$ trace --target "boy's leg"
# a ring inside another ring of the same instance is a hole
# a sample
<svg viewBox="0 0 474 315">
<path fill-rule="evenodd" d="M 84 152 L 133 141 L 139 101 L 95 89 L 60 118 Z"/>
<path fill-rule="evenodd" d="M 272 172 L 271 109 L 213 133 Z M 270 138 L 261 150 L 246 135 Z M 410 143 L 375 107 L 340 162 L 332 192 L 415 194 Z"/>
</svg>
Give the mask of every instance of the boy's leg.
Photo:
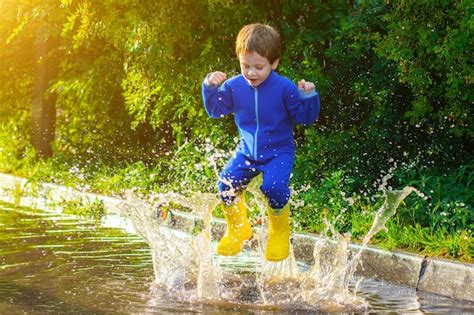
<svg viewBox="0 0 474 315">
<path fill-rule="evenodd" d="M 223 202 L 223 212 L 226 220 L 227 226 L 226 232 L 219 242 L 217 248 L 218 254 L 228 256 L 238 254 L 241 250 L 244 241 L 250 239 L 252 235 L 252 230 L 247 215 L 247 211 L 245 201 L 245 195 L 243 191 L 253 177 L 258 173 L 248 160 L 241 154 L 237 153 L 235 157 L 231 159 L 220 176 L 221 176 L 218 186 L 220 196 Z"/>
<path fill-rule="evenodd" d="M 281 211 L 288 202 L 290 197 L 289 183 L 294 161 L 294 156 L 289 154 L 280 154 L 259 168 L 263 171 L 263 182 L 260 189 L 267 198 L 269 205 L 276 212 Z"/>
<path fill-rule="evenodd" d="M 268 240 L 265 252 L 266 259 L 270 261 L 280 261 L 288 257 L 289 253 L 290 225 L 289 226 L 290 206 L 288 202 L 290 197 L 289 181 L 294 161 L 294 156 L 287 154 L 283 154 L 273 159 L 263 167 L 263 183 L 260 189 L 266 195 L 269 205 L 267 211 L 269 222 Z"/>
</svg>

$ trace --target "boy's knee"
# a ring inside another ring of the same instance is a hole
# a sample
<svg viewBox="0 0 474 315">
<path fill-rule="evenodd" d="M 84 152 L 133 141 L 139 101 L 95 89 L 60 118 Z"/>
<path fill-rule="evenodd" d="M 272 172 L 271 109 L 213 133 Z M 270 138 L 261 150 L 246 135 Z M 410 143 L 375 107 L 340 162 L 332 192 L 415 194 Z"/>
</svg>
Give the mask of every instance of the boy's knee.
<svg viewBox="0 0 474 315">
<path fill-rule="evenodd" d="M 218 190 L 218 194 L 220 198 L 224 204 L 229 205 L 235 200 L 236 194 L 234 189 L 229 185 L 220 180 L 219 180 L 217 184 Z"/>
<path fill-rule="evenodd" d="M 238 195 L 240 195 L 243 190 L 243 187 L 241 182 L 230 179 L 225 179 L 223 180 L 219 180 L 217 184 L 218 192 L 218 194 L 220 198 L 224 204 L 228 205 L 232 204 Z"/>
<path fill-rule="evenodd" d="M 282 209 L 288 202 L 290 198 L 290 190 L 287 186 L 283 185 L 279 186 L 273 185 L 267 185 L 263 184 L 260 188 L 262 192 L 267 198 L 269 204 L 272 209 Z"/>
</svg>

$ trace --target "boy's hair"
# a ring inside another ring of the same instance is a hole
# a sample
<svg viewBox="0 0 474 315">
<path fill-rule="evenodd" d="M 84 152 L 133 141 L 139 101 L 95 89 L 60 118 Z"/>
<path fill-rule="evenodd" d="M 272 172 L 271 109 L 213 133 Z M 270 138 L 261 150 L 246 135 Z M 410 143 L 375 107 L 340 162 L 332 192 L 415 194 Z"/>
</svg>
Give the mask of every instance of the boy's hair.
<svg viewBox="0 0 474 315">
<path fill-rule="evenodd" d="M 268 59 L 269 62 L 272 63 L 281 57 L 281 41 L 280 36 L 276 30 L 270 26 L 258 23 L 254 24 L 250 24 L 243 27 L 239 32 L 236 41 L 236 53 L 238 58 L 240 54 L 244 54 L 255 52 Z"/>
</svg>

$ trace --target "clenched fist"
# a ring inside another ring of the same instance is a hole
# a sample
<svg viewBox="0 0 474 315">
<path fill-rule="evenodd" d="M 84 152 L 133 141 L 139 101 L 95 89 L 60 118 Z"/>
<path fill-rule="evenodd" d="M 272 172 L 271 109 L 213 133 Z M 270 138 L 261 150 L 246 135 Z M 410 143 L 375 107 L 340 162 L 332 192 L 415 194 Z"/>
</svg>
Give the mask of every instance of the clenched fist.
<svg viewBox="0 0 474 315">
<path fill-rule="evenodd" d="M 221 85 L 227 78 L 227 77 L 226 73 L 218 71 L 214 71 L 216 72 L 212 72 L 207 75 L 206 80 L 208 85 L 215 86 Z"/>
<path fill-rule="evenodd" d="M 315 91 L 315 85 L 311 82 L 306 82 L 303 78 L 303 80 L 298 81 L 298 88 L 299 90 L 303 90 L 306 93 L 310 93 L 314 91 Z"/>
</svg>

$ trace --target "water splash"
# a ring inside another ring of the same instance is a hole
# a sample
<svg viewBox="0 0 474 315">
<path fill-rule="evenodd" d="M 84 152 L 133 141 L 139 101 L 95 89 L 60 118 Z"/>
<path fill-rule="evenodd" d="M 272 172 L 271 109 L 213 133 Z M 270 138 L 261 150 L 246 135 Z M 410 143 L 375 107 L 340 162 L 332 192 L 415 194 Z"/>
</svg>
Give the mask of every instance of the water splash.
<svg viewBox="0 0 474 315">
<path fill-rule="evenodd" d="M 382 230 L 388 231 L 385 225 L 392 216 L 395 215 L 397 208 L 404 199 L 413 192 L 417 194 L 421 198 L 426 199 L 425 195 L 414 188 L 409 186 L 405 187 L 401 190 L 389 190 L 385 189 L 388 175 L 386 179 L 384 176 L 384 182 L 379 189 L 383 192 L 384 201 L 376 213 L 371 227 L 368 232 L 364 237 L 361 248 L 353 257 L 348 266 L 349 274 L 354 274 L 358 264 L 361 264 L 360 259 L 361 254 L 363 253 L 372 237 Z"/>
<path fill-rule="evenodd" d="M 424 194 L 420 192 L 413 187 L 406 187 L 401 190 L 387 190 L 382 187 L 384 202 L 381 207 L 377 211 L 371 228 L 364 238 L 363 243 L 364 246 L 367 245 L 371 238 L 381 230 L 387 230 L 385 223 L 395 214 L 398 207 L 403 200 L 410 194 L 414 191 L 420 198 L 425 198 Z"/>
<path fill-rule="evenodd" d="M 265 247 L 268 224 L 266 219 L 261 229 L 254 229 L 254 239 L 245 243 L 244 252 L 234 257 L 217 256 L 211 233 L 212 212 L 220 202 L 214 194 L 197 193 L 188 197 L 176 193 L 158 194 L 145 199 L 129 194 L 121 207 L 123 213 L 131 218 L 136 230 L 151 247 L 156 281 L 156 285 L 165 289 L 174 300 L 191 302 L 228 303 L 253 307 L 276 307 L 280 309 L 303 309 L 323 311 L 350 311 L 367 309 L 368 303 L 357 294 L 358 279 L 353 275 L 360 262 L 360 256 L 370 240 L 376 233 L 385 228 L 385 223 L 395 212 L 401 201 L 412 192 L 418 192 L 412 187 L 407 187 L 402 190 L 389 191 L 384 189 L 385 201 L 376 214 L 372 227 L 365 237 L 361 249 L 354 255 L 348 248 L 350 236 L 339 234 L 328 221 L 324 235 L 331 234 L 334 238 L 322 237 L 316 241 L 313 254 L 314 263 L 309 270 L 298 266 L 292 247 L 288 258 L 278 263 L 265 261 L 263 253 Z M 256 178 L 246 190 L 252 196 L 247 199 L 248 206 L 260 210 L 260 217 L 265 218 L 266 200 L 260 190 L 261 178 Z M 192 220 L 180 225 L 178 230 L 172 215 L 166 217 L 157 215 L 159 209 L 172 205 L 189 209 Z M 256 249 L 252 250 L 249 245 L 256 243 Z M 237 268 L 244 263 L 245 268 Z"/>
<path fill-rule="evenodd" d="M 215 286 L 219 281 L 220 275 L 213 266 L 212 259 L 210 222 L 212 213 L 218 202 L 213 194 L 198 194 L 188 197 L 175 193 L 153 195 L 146 200 L 138 198 L 131 193 L 126 196 L 126 202 L 120 206 L 123 213 L 130 217 L 137 232 L 151 246 L 156 283 L 164 287 L 181 300 L 197 300 L 205 298 L 215 298 L 217 290 Z M 195 237 L 189 237 L 195 233 L 196 223 L 186 226 L 181 226 L 179 230 L 172 228 L 172 214 L 165 218 L 157 214 L 159 209 L 172 203 L 195 210 L 192 213 L 204 223 L 204 229 Z"/>
</svg>

